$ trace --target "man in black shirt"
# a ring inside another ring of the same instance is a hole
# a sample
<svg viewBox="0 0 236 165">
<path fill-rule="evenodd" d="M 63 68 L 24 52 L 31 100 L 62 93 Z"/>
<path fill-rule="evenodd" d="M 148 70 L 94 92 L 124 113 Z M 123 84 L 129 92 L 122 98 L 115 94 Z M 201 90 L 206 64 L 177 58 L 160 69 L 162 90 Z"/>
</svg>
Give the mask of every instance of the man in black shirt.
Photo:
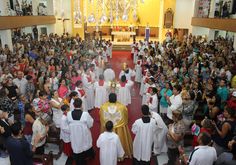
<svg viewBox="0 0 236 165">
<path fill-rule="evenodd" d="M 27 141 L 22 138 L 23 134 L 23 125 L 19 122 L 17 122 L 11 125 L 11 131 L 13 135 L 7 138 L 6 145 L 7 145 L 7 149 L 10 155 L 12 163 L 15 165 L 33 165 L 33 163 L 32 158 L 36 150 L 36 147 L 40 139 L 40 134 L 39 134 L 35 137 L 34 138 L 34 145 L 31 151 L 30 149 L 30 145 Z"/>
</svg>

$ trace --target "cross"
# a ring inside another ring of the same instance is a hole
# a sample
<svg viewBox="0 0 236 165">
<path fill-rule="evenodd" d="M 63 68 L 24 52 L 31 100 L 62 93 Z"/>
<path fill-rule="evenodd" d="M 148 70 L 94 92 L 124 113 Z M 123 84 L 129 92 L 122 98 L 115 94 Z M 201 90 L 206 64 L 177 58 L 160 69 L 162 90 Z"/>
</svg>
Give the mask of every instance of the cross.
<svg viewBox="0 0 236 165">
<path fill-rule="evenodd" d="M 60 19 L 63 23 L 63 34 L 65 34 L 65 21 L 67 20 L 71 20 L 67 18 L 61 19 L 63 18 L 58 18 L 59 21 Z"/>
</svg>

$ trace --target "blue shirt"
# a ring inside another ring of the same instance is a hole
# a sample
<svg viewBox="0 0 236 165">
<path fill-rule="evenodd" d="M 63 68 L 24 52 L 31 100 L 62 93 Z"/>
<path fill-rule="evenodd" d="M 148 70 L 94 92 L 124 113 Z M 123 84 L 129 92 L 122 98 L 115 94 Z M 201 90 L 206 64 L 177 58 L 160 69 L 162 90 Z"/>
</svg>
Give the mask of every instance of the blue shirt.
<svg viewBox="0 0 236 165">
<path fill-rule="evenodd" d="M 25 128 L 25 124 L 24 111 L 25 104 L 21 101 L 19 101 L 18 106 L 19 109 L 21 114 L 21 121 L 24 128 Z"/>
<path fill-rule="evenodd" d="M 30 150 L 30 146 L 28 142 L 22 138 L 16 139 L 11 136 L 9 137 L 8 137 L 6 142 L 7 148 L 8 151 L 11 157 L 11 160 L 13 164 L 18 165 L 33 165 L 32 156 L 33 158 L 34 152 Z"/>
<path fill-rule="evenodd" d="M 228 91 L 226 87 L 226 86 L 222 88 L 219 86 L 217 90 L 217 95 L 220 95 L 221 99 L 221 102 L 223 100 L 227 100 L 228 95 Z M 224 109 L 224 108 L 226 104 L 226 102 L 222 103 L 224 104 L 221 104 L 220 108 L 223 109 Z"/>
<path fill-rule="evenodd" d="M 32 53 L 29 53 L 28 57 L 32 57 L 34 60 L 36 58 L 36 54 L 31 52 Z"/>
<path fill-rule="evenodd" d="M 160 93 L 161 93 L 161 97 L 162 96 L 160 101 L 160 105 L 164 107 L 168 107 L 169 104 L 168 103 L 165 98 L 164 93 L 164 91 L 166 91 L 166 88 L 165 88 L 163 89 L 162 89 Z M 169 88 L 167 92 L 166 92 L 167 94 L 167 96 L 172 96 L 172 92 Z"/>
</svg>

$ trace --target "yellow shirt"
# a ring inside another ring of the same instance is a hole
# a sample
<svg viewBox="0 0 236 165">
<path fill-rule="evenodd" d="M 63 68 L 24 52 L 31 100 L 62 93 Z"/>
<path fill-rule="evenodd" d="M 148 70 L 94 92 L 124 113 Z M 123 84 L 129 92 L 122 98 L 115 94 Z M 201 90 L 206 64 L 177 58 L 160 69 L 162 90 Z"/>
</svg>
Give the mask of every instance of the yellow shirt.
<svg viewBox="0 0 236 165">
<path fill-rule="evenodd" d="M 231 81 L 231 88 L 235 88 L 236 78 L 236 76 L 234 76 Z"/>
</svg>

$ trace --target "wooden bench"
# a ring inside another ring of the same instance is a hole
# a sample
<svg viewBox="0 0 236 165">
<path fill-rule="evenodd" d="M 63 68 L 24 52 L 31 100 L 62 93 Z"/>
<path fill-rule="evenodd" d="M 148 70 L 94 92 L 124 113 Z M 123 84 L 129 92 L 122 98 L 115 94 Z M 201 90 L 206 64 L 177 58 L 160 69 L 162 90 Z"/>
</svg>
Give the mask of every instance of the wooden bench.
<svg viewBox="0 0 236 165">
<path fill-rule="evenodd" d="M 53 165 L 53 154 L 52 153 L 54 152 L 50 151 L 49 154 L 45 155 L 43 155 L 35 154 L 33 157 L 33 162 L 39 162 L 44 164 L 42 165 Z"/>
</svg>

